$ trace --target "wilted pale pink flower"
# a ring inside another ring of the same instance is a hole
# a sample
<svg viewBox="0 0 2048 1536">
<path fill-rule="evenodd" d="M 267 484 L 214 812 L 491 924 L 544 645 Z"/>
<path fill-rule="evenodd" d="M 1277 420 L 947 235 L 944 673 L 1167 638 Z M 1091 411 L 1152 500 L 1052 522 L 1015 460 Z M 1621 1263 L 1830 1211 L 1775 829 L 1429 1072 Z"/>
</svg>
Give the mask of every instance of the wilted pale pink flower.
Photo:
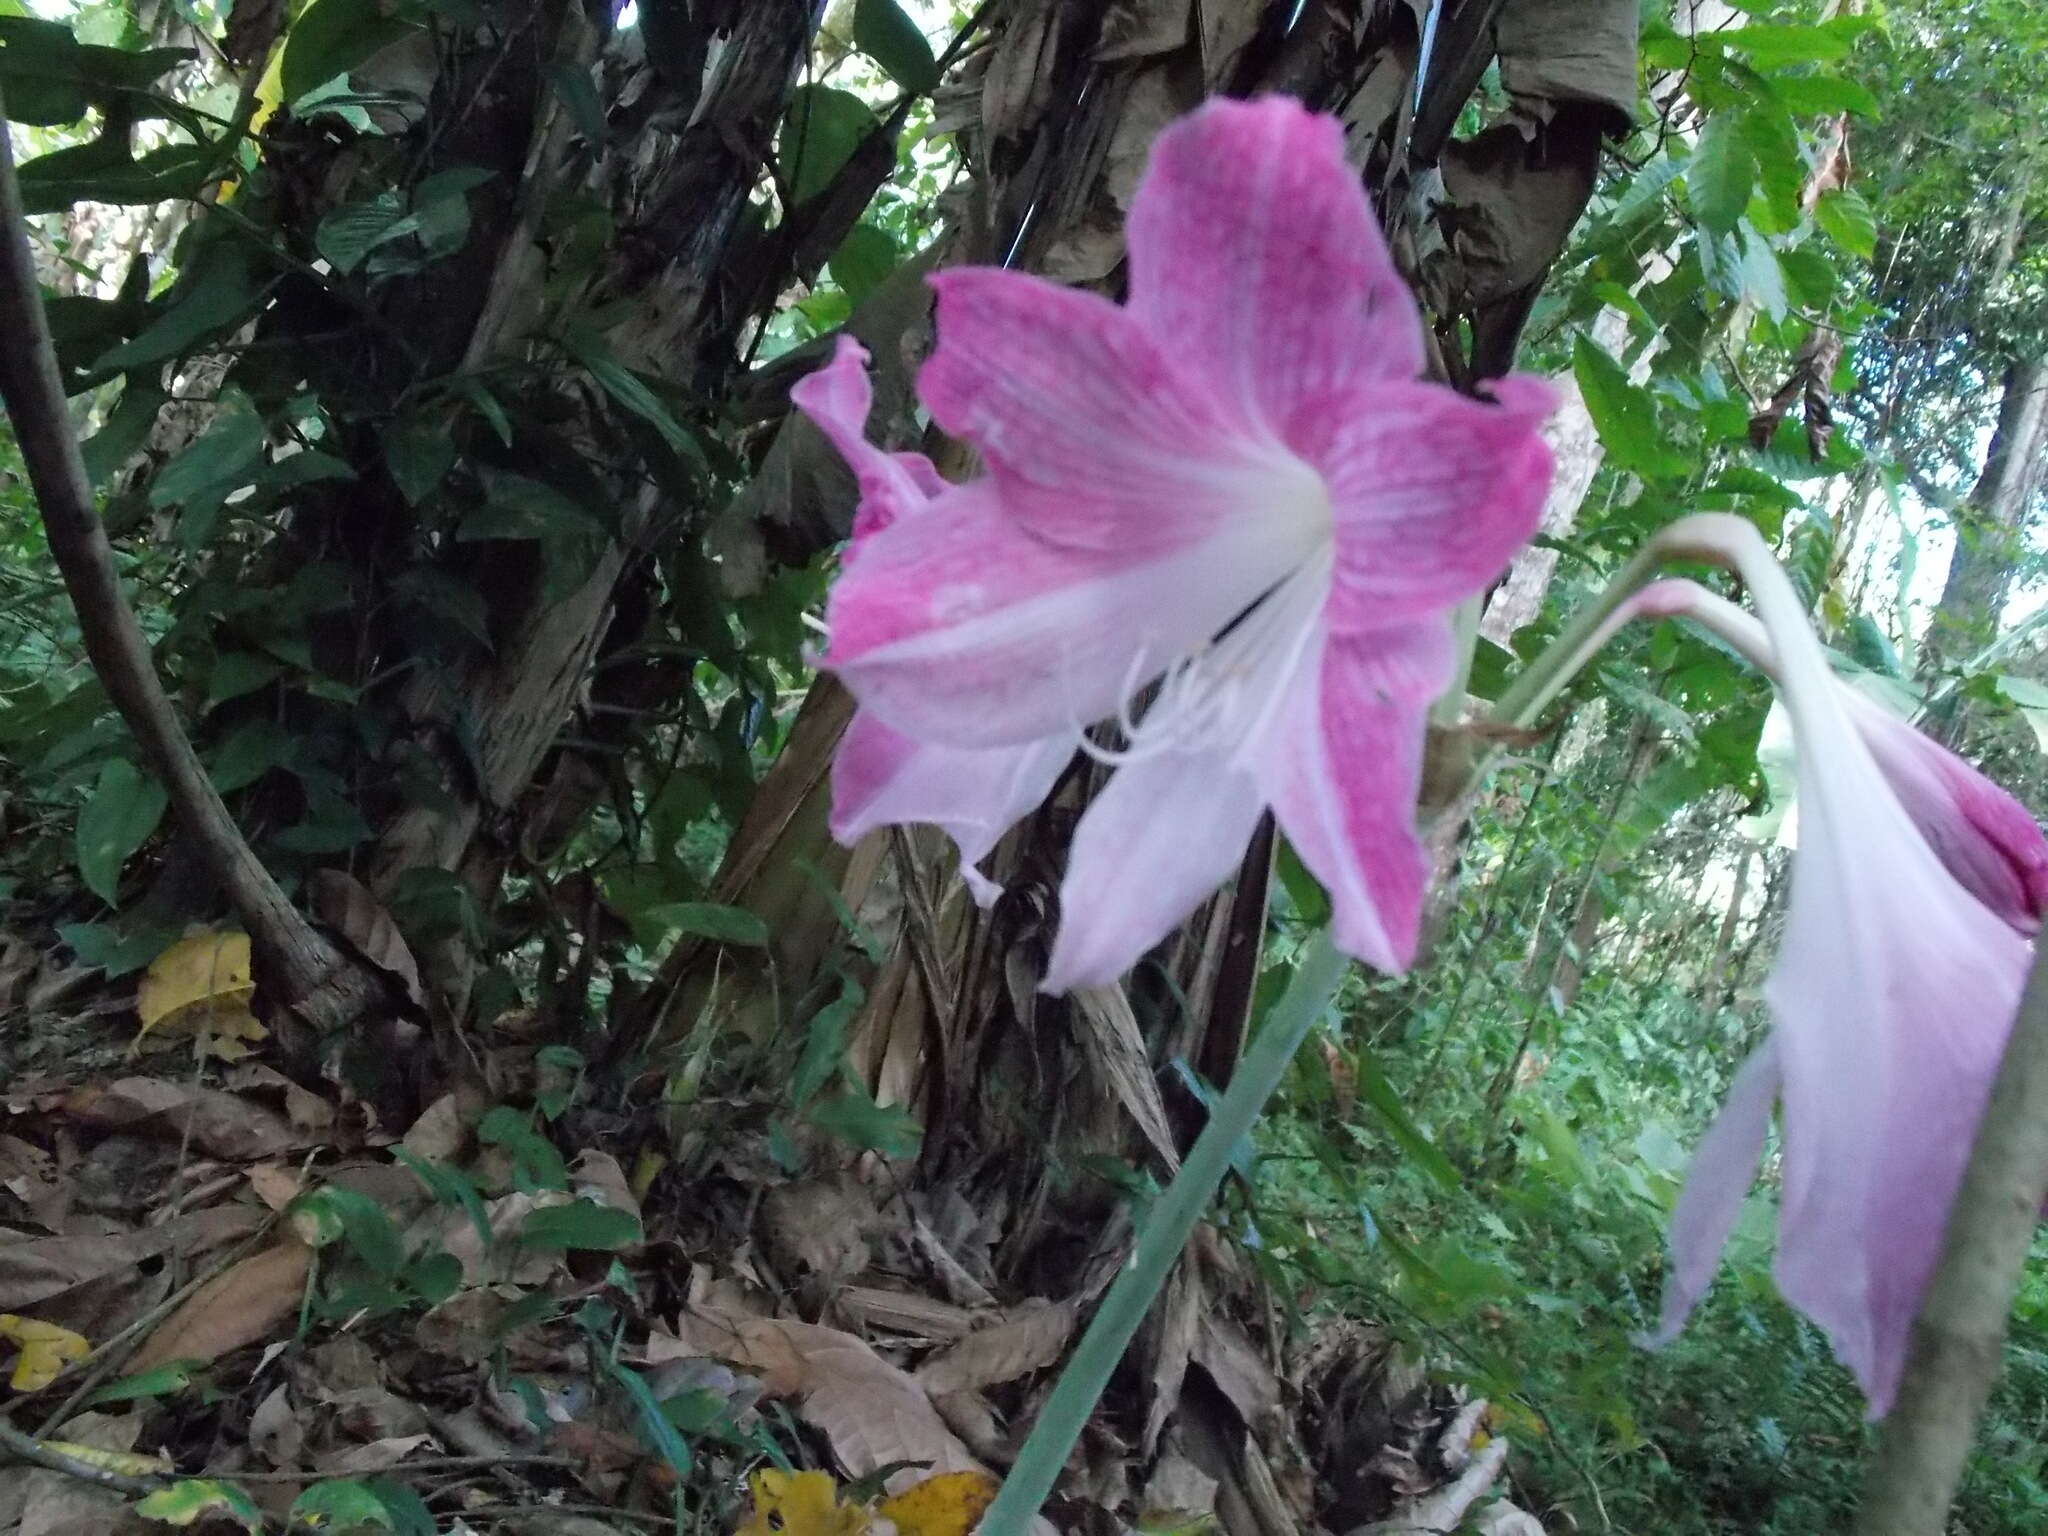
<svg viewBox="0 0 2048 1536">
<path fill-rule="evenodd" d="M 1271 99 L 1213 102 L 1161 135 L 1129 214 L 1130 304 L 1123 306 L 1006 271 L 964 268 L 937 275 L 939 343 L 918 384 L 935 422 L 980 450 L 988 475 L 958 488 L 934 488 L 926 465 L 866 447 L 841 351 L 836 383 L 799 398 L 861 472 L 864 525 L 829 602 L 829 666 L 860 702 L 863 734 L 835 775 L 840 830 L 949 816 L 983 847 L 1057 777 L 1075 743 L 1120 766 L 1076 830 L 1047 988 L 1112 981 L 1234 869 L 1267 806 L 1333 898 L 1336 943 L 1386 970 L 1412 959 L 1426 868 L 1413 826 L 1426 708 L 1452 674 L 1449 609 L 1493 579 L 1534 529 L 1551 464 L 1536 429 L 1552 402 L 1545 385 L 1519 377 L 1498 382 L 1490 405 L 1420 381 L 1423 336 L 1412 299 L 1391 264 L 1334 121 Z M 1084 740 L 1083 729 L 1105 719 L 1121 725 L 1120 746 Z"/>
<path fill-rule="evenodd" d="M 1689 583 L 1660 583 L 1634 598 L 1631 611 L 1689 615 L 1715 627 L 1775 675 L 1795 731 L 1800 824 L 1786 928 L 1765 992 L 1774 1024 L 1768 1040 L 1738 1072 L 1723 1110 L 1701 1143 L 1676 1211 L 1660 1338 L 1673 1337 L 1706 1287 L 1757 1170 L 1774 1104 L 1782 1103 L 1782 1188 L 1776 1275 L 1783 1295 L 1822 1328 L 1863 1389 L 1872 1416 L 1887 1412 L 1899 1382 L 1911 1323 L 1938 1257 L 1943 1231 L 2016 1011 L 2038 921 L 2048 845 L 2025 811 L 1985 778 L 1835 677 L 1783 572 L 1758 552 L 1752 531 L 1727 519 L 1692 520 L 1728 542 L 1754 595 L 1762 625 Z"/>
</svg>

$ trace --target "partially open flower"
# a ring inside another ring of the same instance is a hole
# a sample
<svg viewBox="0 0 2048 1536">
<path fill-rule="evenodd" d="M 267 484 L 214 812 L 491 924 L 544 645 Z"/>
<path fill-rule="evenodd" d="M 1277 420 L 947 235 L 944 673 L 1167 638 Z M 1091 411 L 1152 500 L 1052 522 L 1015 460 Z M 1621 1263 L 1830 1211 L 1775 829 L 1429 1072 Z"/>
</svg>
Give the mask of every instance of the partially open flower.
<svg viewBox="0 0 2048 1536">
<path fill-rule="evenodd" d="M 1683 614 L 1713 626 L 1774 675 L 1792 720 L 1798 757 L 1799 833 L 1785 934 L 1765 992 L 1774 1024 L 1768 1040 L 1739 1071 L 1722 1112 L 1700 1145 L 1676 1211 L 1660 1338 L 1673 1336 L 1706 1288 L 1760 1162 L 1774 1104 L 1782 1104 L 1783 1175 L 1776 1275 L 1783 1295 L 1825 1331 L 1877 1416 L 1888 1409 L 1898 1385 L 1911 1323 L 1939 1255 L 1942 1234 L 2016 1011 L 2040 911 L 2048 840 L 2005 792 L 1835 677 L 1783 573 L 1755 548 L 1751 529 L 1725 528 L 1756 599 L 1762 624 L 1688 582 L 1662 582 L 1635 595 L 1619 614 Z"/>
<path fill-rule="evenodd" d="M 939 344 L 919 383 L 935 422 L 980 450 L 987 477 L 913 499 L 917 470 L 862 443 L 850 391 L 838 384 L 798 397 L 861 473 L 864 523 L 829 605 L 829 666 L 859 699 L 864 732 L 883 727 L 904 744 L 885 754 L 855 739 L 851 754 L 881 767 L 840 771 L 837 829 L 953 817 L 971 800 L 981 828 L 1018 815 L 1057 775 L 1076 743 L 1119 768 L 1077 828 L 1047 988 L 1113 981 L 1232 871 L 1265 808 L 1332 894 L 1337 944 L 1385 970 L 1404 969 L 1414 952 L 1427 866 L 1413 826 L 1426 710 L 1452 673 L 1449 610 L 1483 589 L 1534 530 L 1551 465 L 1536 428 L 1552 406 L 1548 387 L 1523 377 L 1499 381 L 1489 404 L 1419 381 L 1423 338 L 1412 299 L 1392 266 L 1335 121 L 1271 99 L 1213 102 L 1162 134 L 1130 212 L 1130 303 L 1125 307 L 1003 270 L 959 269 L 937 276 Z M 1119 726 L 1112 741 L 1083 734 L 1105 719 Z"/>
</svg>

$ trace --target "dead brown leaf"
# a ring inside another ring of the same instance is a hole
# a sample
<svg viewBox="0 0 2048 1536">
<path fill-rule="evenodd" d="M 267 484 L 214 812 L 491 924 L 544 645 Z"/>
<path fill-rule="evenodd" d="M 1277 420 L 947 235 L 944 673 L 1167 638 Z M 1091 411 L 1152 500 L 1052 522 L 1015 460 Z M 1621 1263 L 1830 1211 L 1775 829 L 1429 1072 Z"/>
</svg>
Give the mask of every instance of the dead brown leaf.
<svg viewBox="0 0 2048 1536">
<path fill-rule="evenodd" d="M 699 1355 L 727 1360 L 761 1376 L 770 1395 L 797 1398 L 799 1415 L 825 1435 L 846 1474 L 863 1478 L 894 1462 L 924 1463 L 922 1470 L 906 1469 L 889 1477 L 886 1487 L 896 1492 L 936 1472 L 985 1470 L 939 1415 L 923 1384 L 876 1354 L 866 1343 L 840 1330 L 797 1322 L 756 1319 L 720 1319 L 685 1313 L 672 1340 L 662 1340 L 662 1359 Z M 656 1341 L 650 1338 L 650 1360 L 655 1358 Z"/>
<path fill-rule="evenodd" d="M 283 1117 L 247 1099 L 216 1090 L 155 1078 L 129 1077 L 102 1086 L 81 1088 L 64 1101 L 66 1113 L 91 1125 L 132 1128 L 169 1138 L 182 1137 L 189 1130 L 193 1144 L 211 1156 L 237 1161 L 271 1158 L 308 1143 Z"/>
<path fill-rule="evenodd" d="M 13 1235 L 0 1230 L 0 1310 L 26 1313 L 47 1299 L 109 1276 L 131 1274 L 142 1261 L 171 1251 L 193 1257 L 252 1231 L 262 1218 L 252 1208 L 218 1207 L 136 1232 L 107 1235 L 72 1234 L 58 1237 L 13 1239 Z"/>
<path fill-rule="evenodd" d="M 353 1476 L 383 1471 L 397 1465 L 414 1451 L 432 1443 L 432 1435 L 421 1433 L 387 1438 L 326 1453 L 316 1458 L 316 1469 L 327 1475 Z"/>
<path fill-rule="evenodd" d="M 1240 1413 L 1248 1426 L 1260 1427 L 1279 1406 L 1281 1391 L 1279 1381 L 1244 1330 L 1227 1318 L 1212 1314 L 1205 1317 L 1195 1343 L 1193 1357 Z"/>
<path fill-rule="evenodd" d="M 342 934 L 366 960 L 393 978 L 416 1008 L 426 1008 L 417 962 L 388 912 L 362 884 L 344 872 L 329 869 L 314 872 L 306 885 L 316 917 Z"/>
<path fill-rule="evenodd" d="M 451 1161 L 459 1155 L 467 1141 L 468 1128 L 456 1094 L 451 1092 L 431 1103 L 401 1138 L 401 1144 L 410 1154 L 424 1162 L 439 1163 Z"/>
<path fill-rule="evenodd" d="M 224 1078 L 228 1087 L 237 1090 L 272 1093 L 281 1096 L 287 1117 L 293 1127 L 309 1137 L 316 1137 L 331 1129 L 335 1120 L 335 1107 L 325 1099 L 301 1086 L 273 1068 L 259 1062 L 242 1062 L 231 1069 Z"/>
<path fill-rule="evenodd" d="M 288 1387 L 280 1385 L 260 1402 L 250 1417 L 247 1433 L 250 1445 L 274 1467 L 297 1466 L 302 1451 L 304 1438 L 299 1416 L 290 1399 Z"/>
<path fill-rule="evenodd" d="M 253 1166 L 246 1171 L 246 1178 L 251 1188 L 271 1211 L 281 1211 L 305 1190 L 298 1173 L 293 1169 L 277 1163 L 266 1163 Z"/>
<path fill-rule="evenodd" d="M 925 1361 L 913 1376 L 934 1398 L 1007 1382 L 1056 1362 L 1075 1328 L 1076 1312 L 1071 1303 L 1061 1302 L 1016 1309 L 1009 1318 L 973 1333 Z"/>
<path fill-rule="evenodd" d="M 270 1248 L 244 1258 L 196 1292 L 149 1336 L 130 1364 L 130 1371 L 141 1371 L 174 1359 L 209 1361 L 261 1339 L 298 1310 L 313 1251 L 291 1236 Z"/>
</svg>

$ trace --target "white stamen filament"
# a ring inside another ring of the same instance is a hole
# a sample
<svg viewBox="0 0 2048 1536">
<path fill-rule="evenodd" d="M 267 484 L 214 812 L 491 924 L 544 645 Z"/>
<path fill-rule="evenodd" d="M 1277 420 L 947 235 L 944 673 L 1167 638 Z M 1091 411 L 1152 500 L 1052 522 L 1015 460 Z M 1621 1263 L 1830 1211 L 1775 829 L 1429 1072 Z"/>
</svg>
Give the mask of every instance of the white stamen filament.
<svg viewBox="0 0 2048 1536">
<path fill-rule="evenodd" d="M 1137 761 L 1168 752 L 1220 747 L 1230 749 L 1234 765 L 1259 739 L 1286 695 L 1284 685 L 1313 636 L 1315 618 L 1327 596 L 1334 551 L 1326 545 L 1260 598 L 1230 629 L 1167 669 L 1141 719 L 1135 718 L 1137 682 L 1147 672 L 1143 650 L 1132 659 L 1116 720 L 1126 745 L 1111 748 L 1082 734 L 1081 750 L 1107 766 Z"/>
</svg>

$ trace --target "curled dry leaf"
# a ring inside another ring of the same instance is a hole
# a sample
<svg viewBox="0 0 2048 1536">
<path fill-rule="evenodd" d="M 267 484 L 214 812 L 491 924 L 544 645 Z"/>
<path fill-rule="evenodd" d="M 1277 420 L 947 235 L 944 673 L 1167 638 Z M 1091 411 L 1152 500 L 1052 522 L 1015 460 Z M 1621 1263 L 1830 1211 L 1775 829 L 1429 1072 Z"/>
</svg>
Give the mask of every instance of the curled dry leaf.
<svg viewBox="0 0 2048 1536">
<path fill-rule="evenodd" d="M 242 1259 L 200 1289 L 150 1335 L 130 1364 L 130 1371 L 141 1371 L 172 1360 L 210 1361 L 263 1338 L 298 1310 L 311 1259 L 311 1249 L 289 1236 L 270 1248 Z"/>
<path fill-rule="evenodd" d="M 157 1078 L 128 1077 L 100 1086 L 82 1088 L 68 1097 L 63 1107 L 68 1115 L 93 1125 L 128 1128 L 172 1138 L 183 1137 L 189 1124 L 191 1141 L 206 1154 L 236 1162 L 275 1157 L 306 1143 L 283 1117 L 244 1098 L 224 1092 Z"/>
<path fill-rule="evenodd" d="M 934 1397 L 1003 1383 L 1052 1364 L 1059 1358 L 1074 1330 L 1077 1315 L 1072 1303 L 1060 1302 L 1019 1309 L 1003 1321 L 975 1332 L 926 1360 L 913 1375 L 920 1385 Z"/>
<path fill-rule="evenodd" d="M 408 1000 L 423 1011 L 426 1005 L 417 962 L 388 912 L 359 881 L 339 870 L 319 870 L 308 879 L 308 891 L 316 917 L 340 933 L 368 961 L 391 977 L 403 990 Z"/>
<path fill-rule="evenodd" d="M 906 1372 L 882 1359 L 865 1342 L 834 1328 L 781 1320 L 720 1319 L 685 1313 L 674 1335 L 649 1339 L 650 1361 L 696 1355 L 727 1360 L 762 1376 L 768 1395 L 796 1398 L 799 1415 L 825 1435 L 846 1473 L 863 1478 L 895 1463 L 923 1463 L 924 1473 L 984 1470 L 935 1409 L 925 1388 Z M 888 1486 L 897 1492 L 920 1479 L 920 1471 L 905 1468 L 888 1478 Z"/>
</svg>

